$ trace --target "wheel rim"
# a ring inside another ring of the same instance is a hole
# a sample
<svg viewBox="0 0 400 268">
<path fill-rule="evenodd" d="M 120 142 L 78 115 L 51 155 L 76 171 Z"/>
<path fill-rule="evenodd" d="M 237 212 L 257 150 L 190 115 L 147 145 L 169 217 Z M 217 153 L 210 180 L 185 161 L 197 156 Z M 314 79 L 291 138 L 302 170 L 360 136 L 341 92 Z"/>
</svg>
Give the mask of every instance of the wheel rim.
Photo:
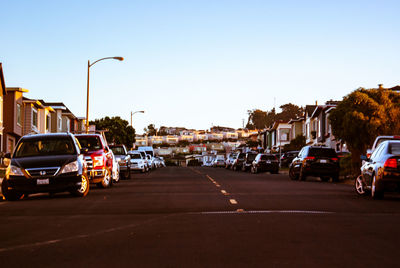
<svg viewBox="0 0 400 268">
<path fill-rule="evenodd" d="M 360 176 L 356 178 L 356 182 L 355 184 L 356 190 L 358 194 L 364 194 L 365 192 L 363 183 L 360 177 L 362 176 Z"/>
<path fill-rule="evenodd" d="M 104 180 L 105 185 L 109 185 L 110 183 L 110 178 L 111 178 L 110 174 L 108 170 L 106 170 L 104 178 L 103 182 Z"/>
<path fill-rule="evenodd" d="M 374 175 L 372 183 L 371 192 L 372 197 L 375 197 L 376 195 L 376 179 L 375 175 Z"/>
<path fill-rule="evenodd" d="M 78 189 L 79 193 L 84 193 L 86 190 L 88 186 L 88 181 L 86 177 L 84 176 L 82 176 L 81 182 L 81 186 L 79 190 Z"/>
</svg>

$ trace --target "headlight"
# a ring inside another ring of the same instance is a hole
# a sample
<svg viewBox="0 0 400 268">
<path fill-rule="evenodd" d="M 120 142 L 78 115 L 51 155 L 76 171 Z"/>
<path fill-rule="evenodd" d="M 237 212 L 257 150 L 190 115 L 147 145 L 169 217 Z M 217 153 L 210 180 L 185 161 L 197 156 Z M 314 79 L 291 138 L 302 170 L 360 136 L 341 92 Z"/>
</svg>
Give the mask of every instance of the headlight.
<svg viewBox="0 0 400 268">
<path fill-rule="evenodd" d="M 75 162 L 72 162 L 64 166 L 64 168 L 63 168 L 61 173 L 65 173 L 76 172 L 78 171 L 79 166 L 77 161 L 73 161 Z"/>
<path fill-rule="evenodd" d="M 22 169 L 16 166 L 12 165 L 10 165 L 10 171 L 9 175 L 14 176 L 24 176 L 24 172 L 23 174 Z"/>
</svg>

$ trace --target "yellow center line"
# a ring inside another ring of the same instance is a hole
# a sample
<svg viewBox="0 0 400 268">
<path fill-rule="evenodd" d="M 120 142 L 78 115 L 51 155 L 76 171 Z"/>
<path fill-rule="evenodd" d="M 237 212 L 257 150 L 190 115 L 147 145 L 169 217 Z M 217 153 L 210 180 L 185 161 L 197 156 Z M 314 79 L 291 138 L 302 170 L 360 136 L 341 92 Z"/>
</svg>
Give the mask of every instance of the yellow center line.
<svg viewBox="0 0 400 268">
<path fill-rule="evenodd" d="M 230 199 L 230 201 L 229 199 L 230 203 L 235 205 L 239 203 L 234 199 Z"/>
</svg>

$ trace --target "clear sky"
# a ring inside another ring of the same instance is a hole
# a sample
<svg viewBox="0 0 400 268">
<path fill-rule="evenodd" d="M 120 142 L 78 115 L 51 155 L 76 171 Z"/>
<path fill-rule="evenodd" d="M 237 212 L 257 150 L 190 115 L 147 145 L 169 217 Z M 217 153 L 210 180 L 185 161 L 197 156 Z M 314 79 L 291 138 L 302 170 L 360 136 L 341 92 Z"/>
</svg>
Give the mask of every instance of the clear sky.
<svg viewBox="0 0 400 268">
<path fill-rule="evenodd" d="M 27 88 L 30 92 L 25 96 L 52 102 L 57 101 L 64 102 L 77 117 L 84 117 L 86 113 L 86 92 L 87 62 L 110 56 L 123 56 L 125 61 L 108 60 L 100 62 L 91 68 L 90 120 L 107 116 L 119 116 L 130 121 L 130 111 L 145 110 L 145 114 L 134 114 L 133 124 L 139 134 L 149 124 L 207 129 L 214 124 L 238 128 L 242 126 L 242 119 L 247 119 L 247 110 L 256 108 L 268 110 L 289 102 L 302 106 L 331 99 L 338 100 L 358 87 L 372 88 L 381 83 L 387 88 L 400 84 L 400 1 L 338 0 L 334 1 L 200 0 L 85 1 L 15 1 L 0 0 L 1 19 L 0 60 L 3 64 L 6 86 Z"/>
</svg>

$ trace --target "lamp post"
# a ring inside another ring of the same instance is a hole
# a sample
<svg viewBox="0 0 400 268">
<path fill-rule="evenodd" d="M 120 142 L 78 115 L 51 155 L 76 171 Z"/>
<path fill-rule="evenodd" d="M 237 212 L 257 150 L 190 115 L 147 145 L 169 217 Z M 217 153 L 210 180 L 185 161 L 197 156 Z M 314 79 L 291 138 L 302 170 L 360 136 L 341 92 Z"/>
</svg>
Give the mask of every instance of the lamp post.
<svg viewBox="0 0 400 268">
<path fill-rule="evenodd" d="M 90 67 L 97 63 L 97 62 L 108 59 L 113 59 L 121 61 L 125 60 L 124 59 L 123 57 L 106 57 L 95 61 L 92 63 L 91 64 L 89 59 L 88 61 L 88 65 L 87 80 L 87 98 L 86 115 L 86 133 L 88 133 L 89 129 L 89 85 L 90 71 Z"/>
<path fill-rule="evenodd" d="M 138 111 L 132 112 L 131 110 L 131 122 L 130 122 L 133 129 L 132 120 L 132 118 L 135 113 L 145 113 L 145 111 Z"/>
</svg>

